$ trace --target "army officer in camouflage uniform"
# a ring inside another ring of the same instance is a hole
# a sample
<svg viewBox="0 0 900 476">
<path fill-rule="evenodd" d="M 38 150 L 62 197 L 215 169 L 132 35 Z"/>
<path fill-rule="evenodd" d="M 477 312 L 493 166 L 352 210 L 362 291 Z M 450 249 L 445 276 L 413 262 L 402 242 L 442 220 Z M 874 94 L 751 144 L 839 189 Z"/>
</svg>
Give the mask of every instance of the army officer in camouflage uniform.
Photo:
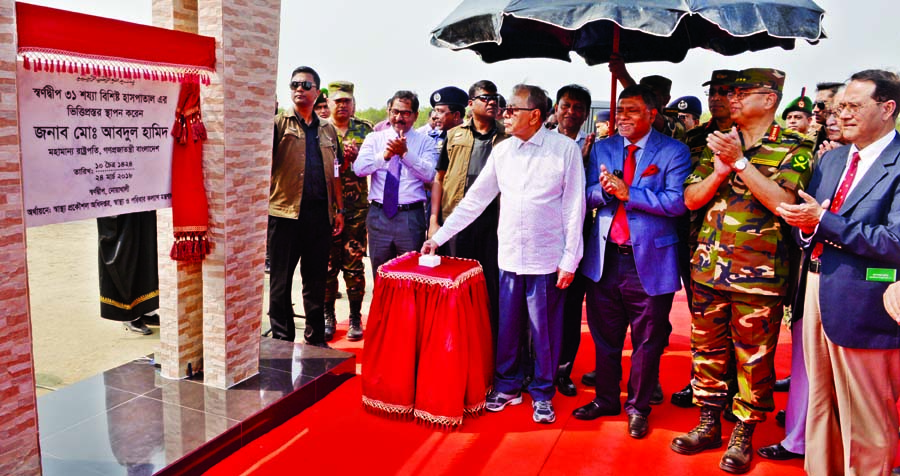
<svg viewBox="0 0 900 476">
<path fill-rule="evenodd" d="M 735 127 L 727 133 L 716 131 L 708 136 L 708 145 L 695 169 L 686 181 L 685 202 L 689 209 L 706 209 L 692 261 L 693 315 L 692 325 L 693 385 L 695 403 L 701 406 L 700 424 L 690 432 L 674 438 L 671 448 L 684 455 L 722 446 L 720 415 L 727 401 L 727 385 L 723 377 L 727 368 L 729 340 L 733 342 L 737 363 L 739 391 L 733 401 L 733 413 L 739 419 L 719 466 L 726 471 L 739 474 L 749 470 L 753 452 L 751 442 L 756 423 L 764 421 L 766 412 L 773 411 L 774 356 L 789 280 L 788 244 L 791 239 L 787 225 L 774 213 L 780 202 L 797 203 L 797 191 L 806 186 L 811 176 L 812 142 L 799 134 L 781 129 L 773 119 L 782 95 L 784 73 L 775 69 L 754 68 L 740 71 L 728 96 Z"/>
<path fill-rule="evenodd" d="M 345 159 L 341 167 L 340 172 L 343 188 L 343 202 L 345 209 L 343 232 L 334 238 L 330 252 L 325 295 L 325 338 L 329 341 L 333 338 L 336 323 L 335 308 L 335 301 L 338 289 L 338 276 L 342 270 L 350 306 L 350 325 L 347 335 L 348 340 L 355 341 L 362 339 L 363 335 L 361 324 L 361 308 L 365 291 L 365 272 L 363 257 L 367 245 L 366 228 L 366 221 L 368 209 L 368 187 L 366 179 L 358 177 L 353 171 L 351 166 L 366 135 L 372 132 L 372 125 L 367 121 L 354 117 L 355 110 L 354 87 L 353 83 L 345 81 L 336 81 L 327 85 L 330 92 L 328 101 L 332 112 L 331 120 L 337 131 L 342 144 Z"/>
</svg>

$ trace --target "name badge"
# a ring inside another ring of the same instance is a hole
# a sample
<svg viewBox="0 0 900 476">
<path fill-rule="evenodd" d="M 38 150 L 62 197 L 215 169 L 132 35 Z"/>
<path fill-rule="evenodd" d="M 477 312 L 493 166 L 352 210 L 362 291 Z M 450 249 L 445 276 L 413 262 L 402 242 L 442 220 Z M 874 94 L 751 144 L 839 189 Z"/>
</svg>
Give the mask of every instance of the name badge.
<svg viewBox="0 0 900 476">
<path fill-rule="evenodd" d="M 895 269 L 873 268 L 867 268 L 866 275 L 866 281 L 885 282 L 895 282 L 897 270 Z"/>
</svg>

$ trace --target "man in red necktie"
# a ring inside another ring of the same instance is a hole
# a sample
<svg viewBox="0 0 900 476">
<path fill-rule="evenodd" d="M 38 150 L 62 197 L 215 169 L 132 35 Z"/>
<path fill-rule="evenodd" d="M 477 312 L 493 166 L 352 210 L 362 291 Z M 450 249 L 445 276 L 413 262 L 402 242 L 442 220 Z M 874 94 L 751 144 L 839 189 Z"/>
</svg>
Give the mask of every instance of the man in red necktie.
<svg viewBox="0 0 900 476">
<path fill-rule="evenodd" d="M 882 297 L 891 282 L 896 282 L 900 258 L 900 136 L 895 130 L 900 100 L 900 77 L 893 73 L 876 69 L 854 73 L 839 104 L 834 104 L 847 145 L 828 152 L 820 159 L 809 186 L 809 194 L 801 193 L 802 203 L 787 201 L 777 209 L 787 223 L 795 227 L 795 236 L 810 254 L 804 265 L 806 280 L 803 326 L 803 344 L 809 383 L 809 407 L 807 415 L 806 471 L 812 475 L 864 474 L 887 475 L 891 470 L 898 443 L 898 414 L 896 402 L 900 396 L 900 326 L 883 307 Z"/>
<path fill-rule="evenodd" d="M 643 438 L 649 429 L 650 398 L 657 385 L 659 361 L 667 339 L 667 322 L 675 292 L 681 288 L 677 259 L 677 218 L 687 212 L 683 198 L 683 183 L 690 170 L 690 156 L 688 146 L 651 129 L 659 107 L 655 96 L 649 88 L 637 85 L 626 88 L 620 95 L 617 107 L 618 134 L 596 144 L 592 150 L 587 175 L 587 202 L 589 208 L 597 208 L 596 218 L 586 245 L 581 271 L 586 276 L 588 322 L 596 348 L 596 398 L 572 413 L 576 418 L 586 420 L 620 413 L 619 386 L 622 371 L 621 358 L 627 328 L 631 327 L 633 349 L 625 410 L 629 416 L 628 434 L 634 438 Z"/>
</svg>

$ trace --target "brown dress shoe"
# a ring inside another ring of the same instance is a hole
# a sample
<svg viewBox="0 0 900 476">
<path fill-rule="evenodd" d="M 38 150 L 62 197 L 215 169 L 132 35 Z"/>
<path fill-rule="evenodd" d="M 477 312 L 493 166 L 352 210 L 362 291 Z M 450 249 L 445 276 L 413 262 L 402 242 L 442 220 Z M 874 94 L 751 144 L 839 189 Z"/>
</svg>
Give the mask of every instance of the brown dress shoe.
<svg viewBox="0 0 900 476">
<path fill-rule="evenodd" d="M 671 443 L 670 448 L 677 453 L 688 455 L 692 455 L 708 449 L 718 448 L 722 446 L 720 414 L 722 410 L 707 406 L 701 407 L 700 421 L 698 425 L 688 433 L 677 437 Z"/>
<path fill-rule="evenodd" d="M 756 423 L 738 422 L 735 427 L 731 436 L 728 448 L 721 459 L 719 466 L 724 471 L 736 474 L 742 474 L 749 471 L 753 455 L 752 438 Z"/>
<path fill-rule="evenodd" d="M 649 432 L 649 426 L 648 417 L 640 414 L 630 414 L 629 419 L 628 430 L 629 434 L 632 438 L 639 439 L 643 438 Z"/>
</svg>

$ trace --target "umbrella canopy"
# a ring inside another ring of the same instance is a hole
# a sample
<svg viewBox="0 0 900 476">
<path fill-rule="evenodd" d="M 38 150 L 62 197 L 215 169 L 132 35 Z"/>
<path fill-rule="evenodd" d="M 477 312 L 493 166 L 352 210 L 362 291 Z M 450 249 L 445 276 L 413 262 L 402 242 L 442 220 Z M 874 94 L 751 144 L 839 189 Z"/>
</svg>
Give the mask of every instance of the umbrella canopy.
<svg viewBox="0 0 900 476">
<path fill-rule="evenodd" d="M 792 49 L 798 37 L 813 43 L 825 36 L 821 24 L 825 11 L 811 0 L 607 0 L 602 2 L 585 0 L 464 0 L 432 33 L 431 41 L 434 46 L 473 50 L 487 63 L 516 58 L 551 58 L 570 61 L 570 52 L 575 51 L 590 65 L 608 62 L 611 54 L 617 51 L 627 63 L 654 61 L 681 62 L 691 48 L 704 48 L 727 56 L 775 47 Z M 614 41 L 618 29 L 620 45 Z"/>
</svg>

